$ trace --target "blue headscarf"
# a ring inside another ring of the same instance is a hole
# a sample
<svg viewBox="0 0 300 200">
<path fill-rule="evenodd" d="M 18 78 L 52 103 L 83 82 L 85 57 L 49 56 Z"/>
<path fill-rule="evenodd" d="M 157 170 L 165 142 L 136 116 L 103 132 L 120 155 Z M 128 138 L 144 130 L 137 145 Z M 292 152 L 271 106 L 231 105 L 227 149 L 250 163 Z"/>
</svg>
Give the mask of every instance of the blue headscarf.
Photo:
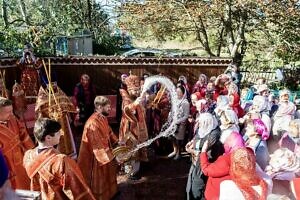
<svg viewBox="0 0 300 200">
<path fill-rule="evenodd" d="M 0 189 L 3 186 L 7 179 L 8 178 L 9 170 L 6 164 L 6 162 L 3 155 L 1 149 L 0 151 Z"/>
</svg>

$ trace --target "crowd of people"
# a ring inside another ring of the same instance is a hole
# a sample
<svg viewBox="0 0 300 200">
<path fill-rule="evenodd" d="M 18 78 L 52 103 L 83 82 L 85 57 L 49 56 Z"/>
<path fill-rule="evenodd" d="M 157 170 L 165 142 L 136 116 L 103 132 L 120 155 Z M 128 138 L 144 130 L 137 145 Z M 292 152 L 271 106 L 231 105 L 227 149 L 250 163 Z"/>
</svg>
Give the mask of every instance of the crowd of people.
<svg viewBox="0 0 300 200">
<path fill-rule="evenodd" d="M 149 161 L 147 147 L 131 152 L 136 146 L 157 135 L 170 115 L 171 94 L 162 83 L 156 83 L 143 94 L 141 93 L 144 82 L 150 76 L 146 73 L 141 77 L 131 74 L 122 74 L 118 105 L 120 125 L 118 134 L 115 134 L 109 124 L 107 117 L 111 110 L 111 101 L 106 97 L 97 95 L 88 75 L 84 73 L 75 88 L 72 100 L 58 87 L 54 79 L 50 79 L 48 73 L 48 78 L 41 84 L 37 97 L 35 112 L 37 117 L 33 132 L 34 137 L 30 137 L 22 117 L 15 116 L 13 103 L 8 96 L 0 97 L 0 166 L 1 170 L 0 183 L 0 199 L 18 199 L 13 190 L 20 189 L 40 192 L 42 199 L 114 199 L 118 193 L 117 174 L 120 167 L 128 175 L 128 179 L 137 180 L 143 176 L 140 163 Z M 182 159 L 182 150 L 190 154 L 191 165 L 186 186 L 186 199 L 205 199 L 209 200 L 224 199 L 248 200 L 267 199 L 272 192 L 273 180 L 283 180 L 290 181 L 291 196 L 296 199 L 300 198 L 300 119 L 290 91 L 286 89 L 280 91 L 278 98 L 271 94 L 264 78 L 260 78 L 249 88 L 240 88 L 238 77 L 233 67 L 231 72 L 208 78 L 205 74 L 200 74 L 197 82 L 192 87 L 185 76 L 181 75 L 175 83 L 179 113 L 176 130 L 169 140 L 161 139 L 154 142 L 152 146 L 157 154 L 166 153 L 168 158 L 177 161 Z M 82 133 L 79 151 L 77 151 L 72 131 L 71 124 Z M 172 150 L 168 153 L 167 143 L 172 144 Z M 274 153 L 270 146 L 271 140 L 275 144 Z M 117 146 L 121 150 L 114 152 Z"/>
</svg>

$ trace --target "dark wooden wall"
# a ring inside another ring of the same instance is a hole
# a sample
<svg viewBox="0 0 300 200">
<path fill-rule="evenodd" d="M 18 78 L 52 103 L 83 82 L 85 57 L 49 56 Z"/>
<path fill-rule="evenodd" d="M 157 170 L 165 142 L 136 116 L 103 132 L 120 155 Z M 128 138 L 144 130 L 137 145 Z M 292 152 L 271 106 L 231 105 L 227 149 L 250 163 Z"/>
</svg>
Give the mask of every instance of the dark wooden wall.
<svg viewBox="0 0 300 200">
<path fill-rule="evenodd" d="M 121 74 L 125 73 L 129 74 L 129 70 L 133 74 L 140 76 L 144 73 L 148 73 L 152 75 L 156 75 L 162 73 L 169 78 L 175 82 L 176 82 L 180 75 L 184 75 L 187 77 L 190 84 L 194 84 L 197 80 L 200 73 L 204 73 L 210 76 L 221 74 L 224 70 L 224 68 L 216 67 L 192 67 L 194 66 L 186 67 L 179 66 L 161 67 L 137 67 L 115 66 L 53 66 L 53 70 L 58 74 L 58 85 L 69 95 L 71 95 L 73 89 L 76 84 L 80 79 L 80 75 L 84 73 L 88 74 L 96 88 L 97 94 L 116 94 L 118 87 L 120 83 L 120 78 Z"/>
<path fill-rule="evenodd" d="M 89 75 L 94 85 L 95 85 L 97 94 L 104 95 L 117 94 L 121 74 L 125 73 L 129 74 L 129 71 L 136 75 L 140 76 L 144 73 L 147 73 L 151 75 L 155 75 L 162 73 L 175 82 L 176 82 L 179 76 L 183 75 L 187 77 L 189 83 L 192 85 L 196 82 L 200 73 L 205 73 L 208 77 L 212 76 L 216 76 L 222 73 L 228 65 L 223 64 L 216 64 L 212 65 L 206 64 L 201 65 L 201 63 L 192 64 L 167 64 L 161 65 L 157 64 L 137 63 L 133 64 L 115 63 L 110 64 L 104 63 L 96 63 L 96 62 L 88 64 L 76 63 L 70 62 L 69 64 L 67 60 L 63 62 L 53 62 L 51 70 L 56 72 L 59 86 L 70 96 L 72 95 L 75 85 L 79 82 L 81 74 L 85 73 Z M 10 91 L 15 79 L 20 82 L 20 69 L 12 63 L 10 66 L 5 66 L 2 60 L 2 67 L 0 64 L 0 70 L 6 69 L 6 81 L 7 87 Z"/>
</svg>

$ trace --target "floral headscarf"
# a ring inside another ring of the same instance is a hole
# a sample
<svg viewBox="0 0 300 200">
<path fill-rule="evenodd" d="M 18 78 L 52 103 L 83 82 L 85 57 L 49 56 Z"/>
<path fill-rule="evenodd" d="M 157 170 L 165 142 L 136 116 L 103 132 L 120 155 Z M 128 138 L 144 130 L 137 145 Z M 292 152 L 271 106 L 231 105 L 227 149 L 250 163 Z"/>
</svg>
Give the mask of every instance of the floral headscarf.
<svg viewBox="0 0 300 200">
<path fill-rule="evenodd" d="M 265 200 L 267 197 L 268 187 L 266 182 L 261 178 L 259 176 L 256 172 L 256 161 L 254 152 L 249 148 L 239 148 L 232 153 L 231 156 L 230 175 L 232 179 L 241 191 L 246 200 Z M 260 196 L 251 186 L 255 186 L 258 185 L 262 188 L 262 192 Z"/>
<path fill-rule="evenodd" d="M 290 179 L 291 180 L 294 178 L 296 173 L 300 173 L 300 158 L 293 152 L 286 148 L 279 148 L 281 149 L 277 149 L 274 153 L 270 155 L 271 160 L 270 158 L 269 164 L 266 168 L 266 171 L 272 178 L 277 176 L 285 172 L 290 176 L 285 176 L 287 177 L 291 176 Z M 288 173 L 291 172 L 293 173 Z"/>
</svg>

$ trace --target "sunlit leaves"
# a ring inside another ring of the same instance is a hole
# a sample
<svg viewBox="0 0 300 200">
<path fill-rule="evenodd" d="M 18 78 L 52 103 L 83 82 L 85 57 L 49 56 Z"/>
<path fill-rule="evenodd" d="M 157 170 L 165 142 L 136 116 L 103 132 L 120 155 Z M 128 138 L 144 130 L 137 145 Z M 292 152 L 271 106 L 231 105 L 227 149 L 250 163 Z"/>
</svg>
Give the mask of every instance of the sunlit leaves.
<svg viewBox="0 0 300 200">
<path fill-rule="evenodd" d="M 241 58 L 261 60 L 263 67 L 266 65 L 264 61 L 268 61 L 272 58 L 277 59 L 281 59 L 285 62 L 299 60 L 299 32 L 300 25 L 299 10 L 300 3 L 297 1 L 247 0 L 144 0 L 143 3 L 133 2 L 129 3 L 125 3 L 120 6 L 119 11 L 123 14 L 120 23 L 124 28 L 128 30 L 137 37 L 165 39 L 183 37 L 188 35 L 193 36 L 206 51 L 208 55 L 215 56 L 225 55 L 241 57 Z"/>
<path fill-rule="evenodd" d="M 69 36 L 79 32 L 80 33 L 84 30 L 88 30 L 96 41 L 102 41 L 103 35 L 109 35 L 108 16 L 102 9 L 99 4 L 97 4 L 92 0 L 50 0 L 52 1 L 44 0 L 0 0 L 1 8 L 6 1 L 7 19 L 9 23 L 7 27 L 5 27 L 3 15 L 0 21 L 0 30 L 4 35 L 14 34 L 15 38 L 20 38 L 19 43 L 12 37 L 7 38 L 7 40 L 2 41 L 2 46 L 12 50 L 18 47 L 15 46 L 23 46 L 25 42 L 31 43 L 35 49 L 49 49 L 49 47 L 55 43 L 55 37 L 60 36 Z M 28 22 L 22 20 L 20 8 L 20 2 L 24 2 Z M 88 2 L 90 2 L 90 9 L 88 6 Z M 23 37 L 24 33 L 26 37 Z"/>
</svg>

